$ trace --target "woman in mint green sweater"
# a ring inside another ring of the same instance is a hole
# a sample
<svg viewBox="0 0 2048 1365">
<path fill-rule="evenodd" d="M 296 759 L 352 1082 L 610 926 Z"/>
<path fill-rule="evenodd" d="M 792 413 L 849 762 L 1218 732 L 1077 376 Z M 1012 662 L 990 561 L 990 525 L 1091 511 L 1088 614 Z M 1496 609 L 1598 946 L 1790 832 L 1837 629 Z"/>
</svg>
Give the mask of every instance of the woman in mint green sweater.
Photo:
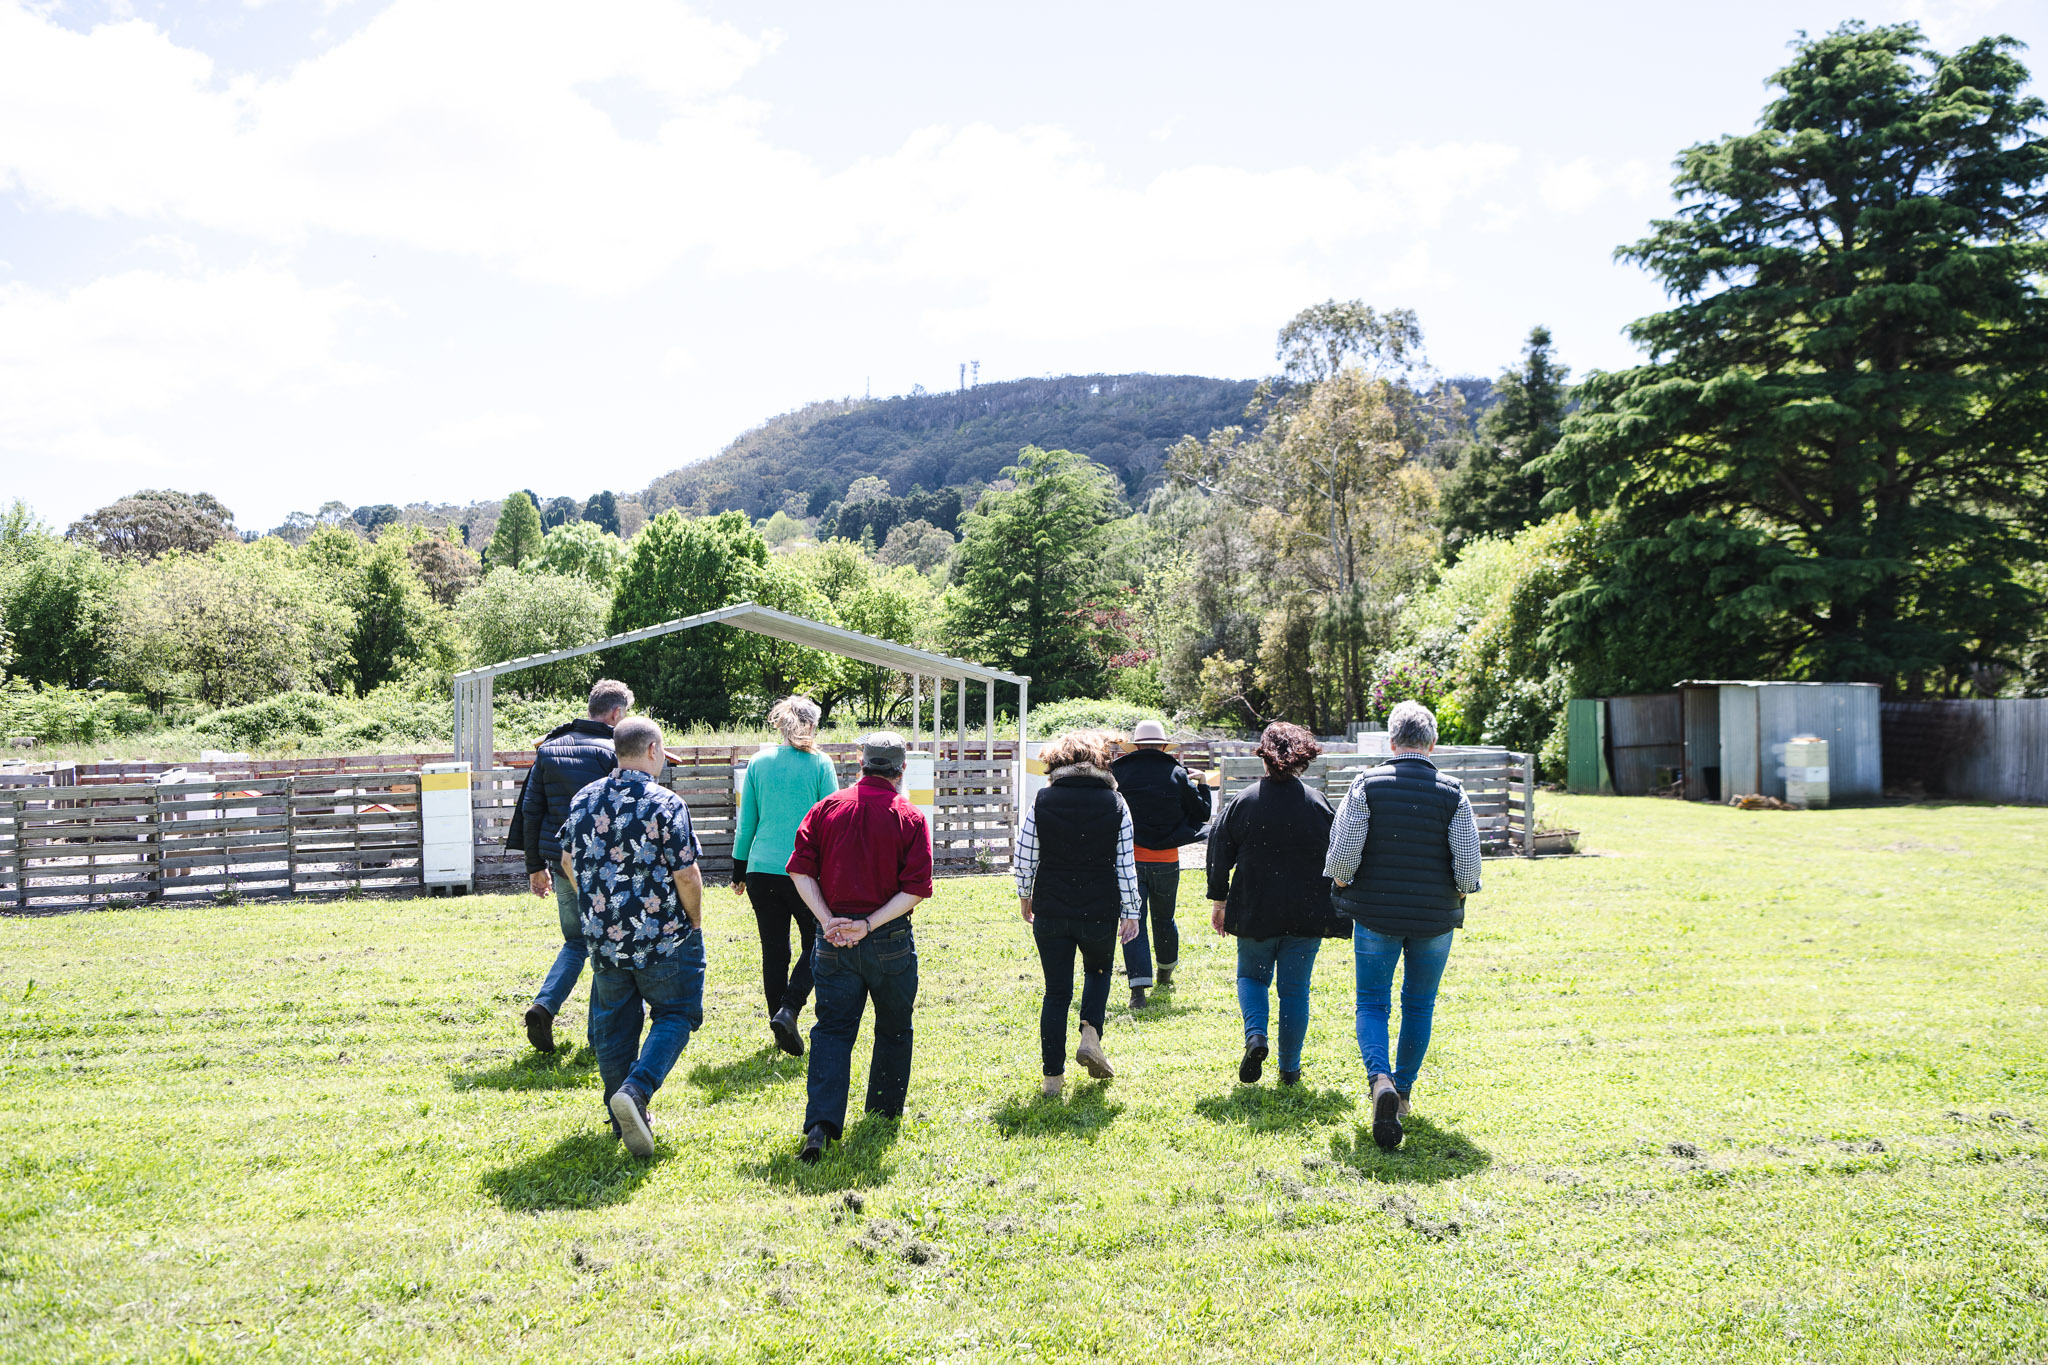
<svg viewBox="0 0 2048 1365">
<path fill-rule="evenodd" d="M 762 946 L 763 980 L 772 1033 L 779 1048 L 798 1057 L 805 1049 L 795 1021 L 813 990 L 812 959 L 817 922 L 786 872 L 798 826 L 814 804 L 838 790 L 833 761 L 815 750 L 814 736 L 821 710 L 806 696 L 791 696 L 776 704 L 767 717 L 784 739 L 773 753 L 750 762 L 743 779 L 734 849 L 734 891 L 752 903 Z M 792 971 L 789 930 L 793 920 L 800 936 L 800 954 Z"/>
</svg>

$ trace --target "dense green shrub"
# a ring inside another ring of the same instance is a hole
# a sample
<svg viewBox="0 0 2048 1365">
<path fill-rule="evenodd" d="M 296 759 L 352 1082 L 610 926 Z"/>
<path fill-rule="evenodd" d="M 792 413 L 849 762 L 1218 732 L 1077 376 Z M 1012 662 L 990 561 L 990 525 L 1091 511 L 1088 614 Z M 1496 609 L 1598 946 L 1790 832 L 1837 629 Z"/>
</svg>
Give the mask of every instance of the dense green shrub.
<svg viewBox="0 0 2048 1365">
<path fill-rule="evenodd" d="M 1105 728 L 1128 733 L 1137 722 L 1144 719 L 1165 720 L 1159 710 L 1116 698 L 1075 698 L 1033 708 L 1029 718 L 1030 734 L 1042 739 L 1077 729 Z"/>
<path fill-rule="evenodd" d="M 0 736 L 32 736 L 42 743 L 90 743 L 110 738 L 141 733 L 157 722 L 141 699 L 126 693 L 82 690 L 56 686 L 36 688 L 16 679 L 0 687 Z"/>
</svg>

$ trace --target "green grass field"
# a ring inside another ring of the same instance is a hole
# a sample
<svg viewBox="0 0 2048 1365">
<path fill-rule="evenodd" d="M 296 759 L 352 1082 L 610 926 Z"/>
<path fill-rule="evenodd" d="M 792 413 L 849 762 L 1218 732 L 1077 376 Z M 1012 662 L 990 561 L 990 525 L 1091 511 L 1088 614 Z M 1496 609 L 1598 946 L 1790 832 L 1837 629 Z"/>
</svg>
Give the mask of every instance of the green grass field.
<svg viewBox="0 0 2048 1365">
<path fill-rule="evenodd" d="M 1237 1087 L 1238 1029 L 1228 943 L 1208 934 L 1198 878 L 1183 881 L 1184 966 L 1175 987 L 1134 1019 L 1115 995 L 1107 1040 L 1119 1079 L 1037 1098 L 1035 962 L 1004 880 L 950 881 L 918 915 L 923 981 L 911 1112 L 898 1127 L 864 1120 L 819 1168 L 796 1163 L 803 1067 L 766 1047 L 750 918 L 724 888 L 712 894 L 708 1019 L 655 1104 L 661 1155 L 637 1163 L 608 1137 L 588 1049 L 549 1062 L 525 1048 L 517 1017 L 552 952 L 553 906 L 522 898 L 242 906 L 0 920 L 0 1360 L 1002 1361 L 2041 1361 L 2048 1340 L 2048 810 L 1924 806 L 1777 815 L 1640 800 L 1557 799 L 1545 811 L 1584 828 L 1596 857 L 1493 864 L 1452 958 L 1407 1148 L 1389 1156 L 1371 1145 L 1352 1042 L 1349 945 L 1325 947 L 1302 1090 Z M 578 1037 L 587 983 L 563 1023 Z"/>
</svg>

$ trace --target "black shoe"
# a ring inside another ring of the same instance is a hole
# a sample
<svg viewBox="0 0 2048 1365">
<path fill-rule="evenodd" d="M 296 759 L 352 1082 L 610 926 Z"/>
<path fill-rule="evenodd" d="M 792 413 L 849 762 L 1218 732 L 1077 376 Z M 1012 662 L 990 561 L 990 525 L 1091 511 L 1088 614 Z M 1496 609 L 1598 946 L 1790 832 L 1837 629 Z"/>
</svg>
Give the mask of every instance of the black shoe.
<svg viewBox="0 0 2048 1365">
<path fill-rule="evenodd" d="M 1174 971 L 1174 967 L 1159 967 L 1156 973 L 1156 985 L 1163 988 L 1171 985 Z"/>
<path fill-rule="evenodd" d="M 1135 1010 L 1144 1008 L 1147 1003 L 1147 994 L 1148 988 L 1143 986 L 1136 986 L 1131 988 L 1130 995 L 1130 1009 Z"/>
<path fill-rule="evenodd" d="M 829 1139 L 826 1128 L 821 1124 L 810 1129 L 798 1154 L 798 1159 L 805 1164 L 814 1165 L 819 1162 Z"/>
<path fill-rule="evenodd" d="M 1254 1033 L 1248 1039 L 1238 1073 L 1241 1084 L 1256 1084 L 1262 1076 L 1263 1063 L 1270 1052 L 1265 1034 Z"/>
<path fill-rule="evenodd" d="M 537 1050 L 544 1053 L 552 1053 L 557 1050 L 553 1035 L 554 1015 L 536 1002 L 528 1007 L 524 1014 L 525 1031 L 531 1045 Z"/>
<path fill-rule="evenodd" d="M 634 1155 L 645 1158 L 654 1155 L 654 1143 L 648 1116 L 647 1099 L 631 1082 L 623 1084 L 612 1096 L 608 1106 L 626 1146 Z"/>
<path fill-rule="evenodd" d="M 1391 1151 L 1399 1147 L 1404 1135 L 1399 1113 L 1400 1096 L 1387 1077 L 1375 1078 L 1373 1101 L 1373 1139 L 1381 1149 Z"/>
<path fill-rule="evenodd" d="M 1290 1070 L 1281 1069 L 1278 1073 L 1278 1078 L 1281 1085 L 1290 1087 L 1299 1085 L 1301 1078 L 1301 1073 L 1300 1069 Z"/>
<path fill-rule="evenodd" d="M 794 1012 L 786 1008 L 777 1011 L 771 1018 L 770 1027 L 777 1044 L 782 1051 L 794 1057 L 801 1057 L 804 1053 L 804 1046 L 801 1034 L 796 1025 Z"/>
</svg>

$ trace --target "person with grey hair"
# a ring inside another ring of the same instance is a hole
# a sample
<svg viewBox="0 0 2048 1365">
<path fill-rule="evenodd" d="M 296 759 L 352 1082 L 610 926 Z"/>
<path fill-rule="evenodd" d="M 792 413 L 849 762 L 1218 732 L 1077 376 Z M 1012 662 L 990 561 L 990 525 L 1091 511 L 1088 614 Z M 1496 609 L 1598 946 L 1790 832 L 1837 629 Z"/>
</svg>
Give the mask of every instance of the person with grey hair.
<svg viewBox="0 0 2048 1365">
<path fill-rule="evenodd" d="M 752 903 L 762 950 L 763 980 L 771 1032 L 778 1047 L 792 1056 L 803 1056 L 804 1046 L 796 1022 L 814 987 L 812 961 L 817 923 L 786 872 L 799 823 L 817 802 L 839 790 L 834 762 L 816 750 L 815 736 L 821 709 L 808 697 L 797 695 L 779 701 L 767 716 L 783 737 L 776 750 L 749 763 L 742 780 L 734 847 L 733 892 Z M 790 932 L 793 925 L 798 931 L 800 950 L 792 969 Z"/>
<path fill-rule="evenodd" d="M 543 1052 L 554 1052 L 553 1024 L 579 980 L 587 957 L 576 890 L 568 881 L 556 881 L 549 869 L 562 852 L 557 836 L 575 795 L 585 786 L 606 777 L 616 766 L 613 740 L 614 730 L 635 701 L 632 691 L 622 682 L 603 678 L 588 693 L 588 714 L 553 730 L 537 744 L 534 762 L 522 784 L 507 844 L 523 850 L 532 895 L 556 897 L 562 944 L 523 1020 L 530 1045 Z"/>
<path fill-rule="evenodd" d="M 655 1151 L 648 1109 L 702 1019 L 706 961 L 702 931 L 701 855 L 685 800 L 656 782 L 666 761 L 660 729 L 651 719 L 625 719 L 614 729 L 618 767 L 576 793 L 560 832 L 564 877 L 575 886 L 581 912 L 579 925 L 592 958 L 593 981 L 588 1030 L 614 1128 L 634 1155 L 648 1157 Z"/>
<path fill-rule="evenodd" d="M 1387 721 L 1391 758 L 1358 774 L 1338 808 L 1323 872 L 1334 885 L 1333 907 L 1353 922 L 1357 1044 L 1371 1081 L 1374 1141 L 1385 1150 L 1400 1145 L 1419 1071 L 1430 1040 L 1435 1000 L 1456 930 L 1464 925 L 1466 896 L 1480 890 L 1480 844 L 1471 805 L 1456 778 L 1438 771 L 1428 756 L 1437 745 L 1437 724 L 1428 708 L 1411 699 L 1395 705 Z M 1392 981 L 1397 966 L 1403 970 L 1398 1050 L 1391 1062 L 1388 1055 Z"/>
<path fill-rule="evenodd" d="M 903 1113 L 910 1076 L 918 964 L 909 916 L 918 903 L 933 894 L 931 833 L 924 815 L 901 793 L 907 753 L 902 735 L 879 731 L 863 738 L 861 780 L 815 803 L 798 827 L 786 871 L 821 928 L 814 952 L 815 1017 L 807 1069 L 807 1106 L 799 1158 L 808 1165 L 821 1159 L 826 1146 L 843 1135 L 853 1051 L 865 1006 L 873 1001 L 876 1028 L 865 1105 L 867 1114 L 889 1120 Z"/>
</svg>

